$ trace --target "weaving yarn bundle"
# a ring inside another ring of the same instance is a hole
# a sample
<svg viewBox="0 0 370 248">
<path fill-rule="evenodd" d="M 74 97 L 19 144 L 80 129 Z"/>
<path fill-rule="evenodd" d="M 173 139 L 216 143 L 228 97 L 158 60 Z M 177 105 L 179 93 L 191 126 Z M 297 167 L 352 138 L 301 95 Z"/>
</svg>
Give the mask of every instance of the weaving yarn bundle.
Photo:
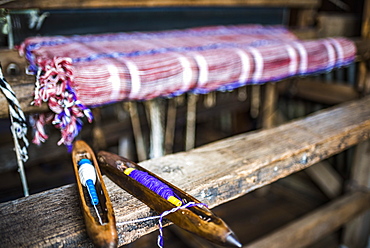
<svg viewBox="0 0 370 248">
<path fill-rule="evenodd" d="M 166 97 L 176 96 L 186 92 L 205 93 L 216 90 L 230 90 L 248 84 L 260 84 L 270 81 L 274 81 L 295 75 L 304 75 L 331 70 L 335 68 L 347 65 L 354 60 L 355 48 L 354 43 L 344 38 L 332 38 L 308 41 L 300 40 L 283 27 L 277 27 L 254 25 L 240 25 L 236 26 L 218 26 L 158 32 L 142 32 L 76 36 L 37 37 L 29 38 L 20 46 L 20 51 L 30 63 L 29 71 L 37 75 L 37 80 L 34 105 L 47 101 L 53 113 L 51 118 L 54 125 L 61 129 L 62 137 L 59 143 L 70 145 L 81 128 L 81 117 L 86 116 L 90 122 L 92 117 L 88 107 L 125 100 L 148 100 L 159 96 Z M 38 143 L 47 139 L 42 130 L 47 118 L 37 118 L 37 132 L 43 135 L 36 135 L 34 142 Z"/>
</svg>

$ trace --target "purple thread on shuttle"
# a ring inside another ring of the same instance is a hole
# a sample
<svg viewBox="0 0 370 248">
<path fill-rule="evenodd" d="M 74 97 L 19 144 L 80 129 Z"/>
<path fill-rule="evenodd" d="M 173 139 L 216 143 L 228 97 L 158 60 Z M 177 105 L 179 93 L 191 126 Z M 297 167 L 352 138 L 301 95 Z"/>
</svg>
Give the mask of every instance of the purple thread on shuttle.
<svg viewBox="0 0 370 248">
<path fill-rule="evenodd" d="M 170 196 L 174 196 L 174 197 L 178 198 L 180 197 L 176 196 L 172 189 L 168 186 L 159 180 L 145 172 L 138 170 L 135 169 L 128 175 L 132 178 L 151 190 L 167 200 Z"/>
</svg>

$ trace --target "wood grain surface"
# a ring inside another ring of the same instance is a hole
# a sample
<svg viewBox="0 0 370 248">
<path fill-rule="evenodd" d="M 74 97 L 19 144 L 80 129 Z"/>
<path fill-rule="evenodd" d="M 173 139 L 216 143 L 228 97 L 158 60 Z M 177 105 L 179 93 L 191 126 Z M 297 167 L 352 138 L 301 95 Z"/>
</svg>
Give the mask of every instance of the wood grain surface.
<svg viewBox="0 0 370 248">
<path fill-rule="evenodd" d="M 275 128 L 242 134 L 206 145 L 192 150 L 142 162 L 140 165 L 157 174 L 212 207 L 216 206 L 241 196 L 251 191 L 312 165 L 370 137 L 370 95 L 368 97 L 321 111 L 311 116 L 282 125 Z M 13 201 L 0 204 L 0 238 L 2 247 L 28 247 L 32 246 L 45 247 L 56 246 L 87 247 L 91 245 L 86 233 L 80 209 L 78 205 L 76 185 L 72 184 Z M 117 223 L 141 218 L 155 214 L 147 207 L 107 179 L 105 179 L 107 188 L 113 204 Z M 127 244 L 157 228 L 155 220 L 146 222 L 118 226 L 119 240 L 119 245 Z"/>
</svg>

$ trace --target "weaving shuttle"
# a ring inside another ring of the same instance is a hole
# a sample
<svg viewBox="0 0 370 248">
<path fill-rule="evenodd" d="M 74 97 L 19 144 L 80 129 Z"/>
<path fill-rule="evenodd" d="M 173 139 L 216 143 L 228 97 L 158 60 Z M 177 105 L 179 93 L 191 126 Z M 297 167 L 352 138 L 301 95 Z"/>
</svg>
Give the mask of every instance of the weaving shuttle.
<svg viewBox="0 0 370 248">
<path fill-rule="evenodd" d="M 87 232 L 92 241 L 96 247 L 103 247 L 110 248 L 117 247 L 118 237 L 116 227 L 116 223 L 112 205 L 102 177 L 100 171 L 96 158 L 92 149 L 83 141 L 79 140 L 74 143 L 72 153 L 72 158 L 74 170 L 77 181 L 78 192 Z"/>
<path fill-rule="evenodd" d="M 99 164 L 103 172 L 114 182 L 122 188 L 140 200 L 158 213 L 162 213 L 184 204 L 191 202 L 200 203 L 194 206 L 176 211 L 166 216 L 172 222 L 182 228 L 201 237 L 217 244 L 236 247 L 241 247 L 240 243 L 233 232 L 222 219 L 218 217 L 198 200 L 180 189 L 154 174 L 135 163 L 121 156 L 103 151 L 99 151 L 98 156 Z M 145 180 L 158 180 L 158 187 L 165 188 L 170 188 L 173 192 L 170 197 L 161 193 L 156 193 L 157 189 L 152 187 L 151 183 L 143 182 L 135 176 L 130 175 L 137 170 Z"/>
</svg>

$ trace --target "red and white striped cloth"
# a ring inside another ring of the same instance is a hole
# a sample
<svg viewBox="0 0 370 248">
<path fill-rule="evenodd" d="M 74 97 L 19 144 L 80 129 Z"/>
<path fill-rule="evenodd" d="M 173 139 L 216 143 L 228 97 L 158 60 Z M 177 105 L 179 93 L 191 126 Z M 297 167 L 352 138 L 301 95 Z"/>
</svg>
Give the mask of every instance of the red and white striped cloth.
<svg viewBox="0 0 370 248">
<path fill-rule="evenodd" d="M 142 32 L 76 36 L 36 37 L 28 38 L 20 47 L 20 52 L 25 55 L 30 63 L 30 70 L 39 76 L 36 89 L 35 104 L 39 104 L 43 101 L 49 102 L 51 109 L 67 99 L 78 101 L 78 111 L 74 111 L 80 118 L 82 113 L 88 114 L 85 106 L 95 106 L 123 100 L 147 100 L 161 96 L 175 96 L 185 92 L 204 93 L 216 90 L 230 90 L 248 84 L 259 84 L 271 81 L 276 81 L 293 75 L 304 75 L 331 70 L 335 68 L 347 65 L 353 61 L 356 51 L 353 42 L 344 38 L 333 38 L 305 41 L 300 40 L 285 28 L 255 25 L 240 25 L 236 26 L 219 26 L 157 32 Z M 64 109 L 73 103 L 69 102 L 61 107 Z M 54 120 L 54 123 L 60 123 L 66 120 Z M 61 117 L 60 108 L 55 113 Z"/>
</svg>

